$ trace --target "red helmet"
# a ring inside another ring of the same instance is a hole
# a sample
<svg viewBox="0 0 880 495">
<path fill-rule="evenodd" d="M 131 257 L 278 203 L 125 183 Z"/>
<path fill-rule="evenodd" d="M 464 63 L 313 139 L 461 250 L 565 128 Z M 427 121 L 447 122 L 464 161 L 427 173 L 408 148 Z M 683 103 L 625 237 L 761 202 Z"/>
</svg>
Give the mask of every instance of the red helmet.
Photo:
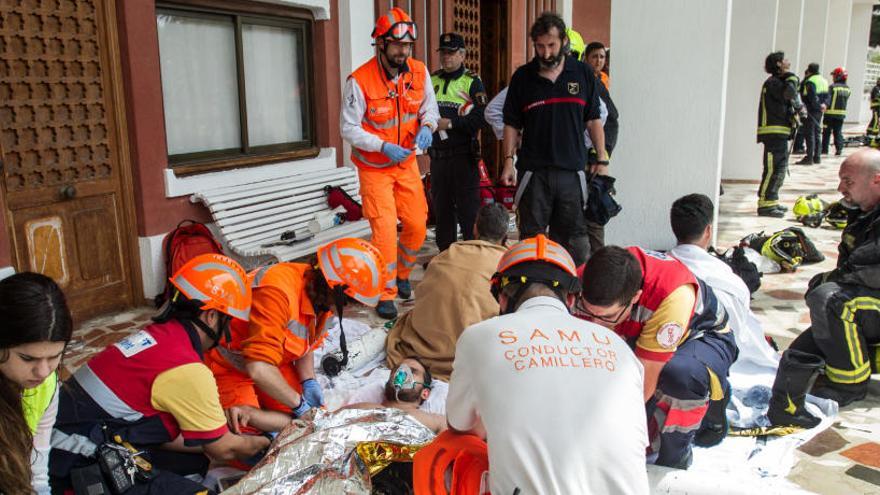
<svg viewBox="0 0 880 495">
<path fill-rule="evenodd" d="M 835 81 L 846 81 L 848 77 L 848 72 L 842 67 L 837 67 L 830 73 Z"/>
<path fill-rule="evenodd" d="M 381 16 L 377 20 L 373 31 L 371 35 L 373 39 L 384 38 L 390 38 L 396 41 L 404 41 L 415 42 L 418 37 L 416 25 L 408 14 L 400 8 L 396 7 Z"/>
</svg>

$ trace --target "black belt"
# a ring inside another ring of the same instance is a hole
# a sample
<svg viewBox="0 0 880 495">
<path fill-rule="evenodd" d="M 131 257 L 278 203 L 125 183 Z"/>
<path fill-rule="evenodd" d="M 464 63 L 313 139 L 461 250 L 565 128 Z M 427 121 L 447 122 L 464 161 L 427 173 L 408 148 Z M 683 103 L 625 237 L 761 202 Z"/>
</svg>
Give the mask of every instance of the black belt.
<svg viewBox="0 0 880 495">
<path fill-rule="evenodd" d="M 469 155 L 473 153 L 472 146 L 469 145 L 446 149 L 439 149 L 432 147 L 428 149 L 428 155 L 433 159 L 439 159 L 450 158 L 463 155 Z"/>
</svg>

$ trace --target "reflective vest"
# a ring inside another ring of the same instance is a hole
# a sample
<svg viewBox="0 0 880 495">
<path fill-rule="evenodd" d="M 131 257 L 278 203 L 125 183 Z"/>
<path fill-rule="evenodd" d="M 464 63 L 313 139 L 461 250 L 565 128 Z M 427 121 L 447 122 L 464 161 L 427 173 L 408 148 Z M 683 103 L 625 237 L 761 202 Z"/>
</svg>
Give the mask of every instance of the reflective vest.
<svg viewBox="0 0 880 495">
<path fill-rule="evenodd" d="M 813 74 L 805 80 L 805 82 L 801 90 L 802 95 L 805 96 L 807 95 L 807 84 L 813 84 L 814 86 L 816 95 L 827 94 L 829 90 L 829 86 L 827 81 L 824 77 L 819 74 Z"/>
<path fill-rule="evenodd" d="M 459 114 L 461 107 L 470 102 L 470 86 L 475 79 L 470 71 L 465 69 L 460 77 L 453 79 L 445 79 L 441 77 L 442 71 L 435 72 L 432 76 L 432 84 L 434 87 L 437 101 L 442 115 L 444 109 L 453 109 L 455 114 Z"/>
<path fill-rule="evenodd" d="M 798 77 L 790 72 L 781 77 L 773 75 L 766 80 L 762 87 L 759 109 L 757 134 L 759 143 L 765 137 L 788 138 L 791 133 L 791 120 L 794 113 L 792 106 L 786 99 L 784 95 L 787 85 L 797 89 L 798 83 Z M 793 90 L 796 97 L 796 89 Z"/>
<path fill-rule="evenodd" d="M 615 331 L 625 339 L 632 347 L 643 329 L 644 325 L 658 308 L 664 299 L 681 286 L 687 284 L 691 284 L 695 287 L 695 291 L 699 294 L 699 288 L 697 280 L 687 267 L 677 259 L 660 252 L 644 250 L 638 247 L 629 247 L 628 249 L 637 259 L 641 268 L 643 280 L 642 293 L 637 304 L 633 309 L 629 319 L 616 326 Z"/>
<path fill-rule="evenodd" d="M 414 148 L 416 135 L 419 129 L 419 112 L 424 96 L 427 70 L 423 63 L 411 58 L 407 60 L 408 70 L 400 72 L 396 82 L 389 81 L 378 57 L 373 57 L 355 71 L 350 77 L 354 78 L 364 95 L 366 107 L 360 124 L 364 130 L 379 137 L 383 141 L 393 143 L 407 149 Z M 373 152 L 352 147 L 351 159 L 358 167 L 385 168 L 395 164 L 380 151 Z M 415 155 L 411 154 L 407 161 L 415 159 Z"/>
<path fill-rule="evenodd" d="M 838 117 L 841 119 L 845 118 L 848 99 L 851 93 L 851 91 L 845 83 L 835 83 L 830 86 L 831 103 L 825 113 L 826 117 Z"/>
<path fill-rule="evenodd" d="M 170 442 L 181 433 L 180 426 L 172 414 L 155 409 L 152 401 L 153 383 L 160 374 L 175 368 L 194 363 L 202 364 L 202 357 L 194 347 L 189 333 L 183 325 L 174 319 L 164 323 L 154 323 L 106 348 L 75 372 L 73 378 L 82 390 L 107 413 L 117 420 L 127 423 L 140 423 L 147 418 L 160 421 L 165 430 L 147 427 L 138 430 L 138 438 L 145 444 Z"/>
<path fill-rule="evenodd" d="M 327 311 L 317 315 L 306 293 L 304 278 L 306 271 L 311 269 L 308 264 L 294 263 L 280 263 L 262 267 L 249 274 L 249 281 L 254 291 L 254 299 L 260 298 L 261 289 L 273 287 L 287 296 L 287 309 L 281 319 L 286 321 L 285 327 L 271 330 L 277 330 L 278 334 L 273 335 L 271 341 L 281 344 L 277 350 L 281 362 L 292 362 L 322 345 L 327 332 L 327 325 L 330 321 L 331 312 Z M 249 323 L 239 320 L 233 320 L 231 327 L 231 342 L 223 342 L 214 349 L 231 367 L 245 373 L 245 360 L 242 350 L 242 346 L 245 340 L 257 339 L 270 336 L 256 334 Z"/>
<path fill-rule="evenodd" d="M 40 420 L 52 401 L 57 389 L 57 375 L 53 371 L 39 386 L 29 389 L 24 390 L 22 394 L 22 406 L 25 418 L 32 434 L 36 433 L 36 430 Z"/>
</svg>

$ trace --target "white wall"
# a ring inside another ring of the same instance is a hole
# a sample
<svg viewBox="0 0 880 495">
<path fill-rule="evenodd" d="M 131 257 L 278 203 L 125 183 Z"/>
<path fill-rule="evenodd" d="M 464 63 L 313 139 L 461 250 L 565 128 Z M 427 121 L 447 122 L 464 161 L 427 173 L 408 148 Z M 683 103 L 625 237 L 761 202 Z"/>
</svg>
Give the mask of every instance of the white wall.
<svg viewBox="0 0 880 495">
<path fill-rule="evenodd" d="M 804 0 L 778 0 L 778 8 L 776 22 L 776 35 L 774 51 L 784 51 L 788 60 L 789 60 L 794 71 L 800 66 L 799 58 L 801 43 L 801 30 L 803 21 L 804 7 Z"/>
<path fill-rule="evenodd" d="M 375 49 L 372 45 L 371 35 L 375 22 L 374 6 L 372 0 L 341 0 L 339 4 L 339 38 L 340 60 L 340 76 L 343 88 L 348 77 L 351 73 L 375 54 Z M 343 141 L 343 162 L 349 166 L 354 166 L 350 158 L 351 148 L 349 144 Z"/>
<path fill-rule="evenodd" d="M 616 53 L 628 54 L 614 59 L 614 99 L 622 115 L 620 140 L 611 164 L 611 173 L 617 177 L 618 200 L 623 206 L 623 212 L 608 224 L 608 244 L 637 244 L 654 248 L 670 248 L 675 243 L 668 221 L 668 212 L 672 202 L 682 195 L 695 192 L 706 194 L 717 202 L 720 174 L 731 12 L 731 0 L 667 0 L 660 2 L 647 2 L 643 0 L 615 0 L 611 13 L 611 43 Z M 682 66 L 685 55 L 687 70 L 673 70 Z"/>
<path fill-rule="evenodd" d="M 865 79 L 865 67 L 872 15 L 872 1 L 857 1 L 853 3 L 849 34 L 847 61 L 847 69 L 849 73 L 848 83 L 852 91 L 852 95 L 848 103 L 847 122 L 860 122 L 863 111 L 867 111 L 869 104 L 862 93 Z"/>
<path fill-rule="evenodd" d="M 823 76 L 831 82 L 830 72 L 836 67 L 849 65 L 848 60 L 848 46 L 850 34 L 853 0 L 832 0 L 830 13 L 827 19 L 826 30 L 826 43 L 824 53 L 824 65 L 822 69 Z M 860 64 L 864 66 L 864 57 Z M 864 44 L 867 45 L 867 39 Z"/>
<path fill-rule="evenodd" d="M 777 0 L 733 0 L 730 36 L 729 77 L 727 84 L 731 90 L 727 92 L 722 167 L 722 178 L 727 179 L 760 179 L 762 170 L 761 147 L 756 141 L 757 116 L 761 84 L 769 76 L 764 71 L 763 65 L 765 57 L 774 50 L 774 41 L 776 29 Z"/>
<path fill-rule="evenodd" d="M 804 10 L 800 44 L 799 63 L 795 66 L 792 60 L 792 71 L 802 77 L 804 71 L 809 63 L 818 63 L 823 74 L 827 72 L 825 67 L 824 58 L 826 39 L 826 31 L 830 0 L 804 0 Z"/>
</svg>

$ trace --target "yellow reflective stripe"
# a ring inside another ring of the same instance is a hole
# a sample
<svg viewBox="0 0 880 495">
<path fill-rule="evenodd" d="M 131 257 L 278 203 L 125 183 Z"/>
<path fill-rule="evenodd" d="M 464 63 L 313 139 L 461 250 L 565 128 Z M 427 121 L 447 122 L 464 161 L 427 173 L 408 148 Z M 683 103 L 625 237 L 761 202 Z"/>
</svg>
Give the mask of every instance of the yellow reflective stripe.
<svg viewBox="0 0 880 495">
<path fill-rule="evenodd" d="M 773 162 L 773 154 L 767 150 L 767 172 L 759 190 L 759 206 L 762 206 L 760 201 L 765 201 L 766 191 L 769 185 L 769 183 L 773 174 L 774 167 Z M 773 206 L 771 205 L 764 205 L 767 206 Z"/>
<path fill-rule="evenodd" d="M 761 113 L 762 117 L 761 122 L 759 129 L 759 135 L 760 133 L 760 129 L 767 126 L 767 115 L 765 97 L 766 99 L 766 87 L 762 88 L 761 103 Z"/>
<path fill-rule="evenodd" d="M 758 207 L 762 208 L 774 206 L 779 204 L 778 200 L 763 200 L 759 199 L 758 202 Z"/>
<path fill-rule="evenodd" d="M 854 370 L 843 370 L 827 365 L 825 370 L 826 376 L 832 382 L 844 384 L 854 384 L 863 382 L 870 378 L 871 372 L 870 363 L 866 362 L 863 365 Z"/>
<path fill-rule="evenodd" d="M 858 332 L 858 327 L 855 321 L 855 317 L 858 311 L 876 311 L 880 314 L 880 299 L 866 296 L 854 298 L 844 304 L 843 310 L 841 314 L 841 319 L 843 322 L 845 336 L 852 363 L 855 369 L 859 369 L 868 364 L 865 360 L 861 347 Z"/>
<path fill-rule="evenodd" d="M 791 128 L 787 126 L 762 126 L 758 128 L 757 135 L 776 134 L 780 134 L 789 135 L 791 131 Z"/>
</svg>

